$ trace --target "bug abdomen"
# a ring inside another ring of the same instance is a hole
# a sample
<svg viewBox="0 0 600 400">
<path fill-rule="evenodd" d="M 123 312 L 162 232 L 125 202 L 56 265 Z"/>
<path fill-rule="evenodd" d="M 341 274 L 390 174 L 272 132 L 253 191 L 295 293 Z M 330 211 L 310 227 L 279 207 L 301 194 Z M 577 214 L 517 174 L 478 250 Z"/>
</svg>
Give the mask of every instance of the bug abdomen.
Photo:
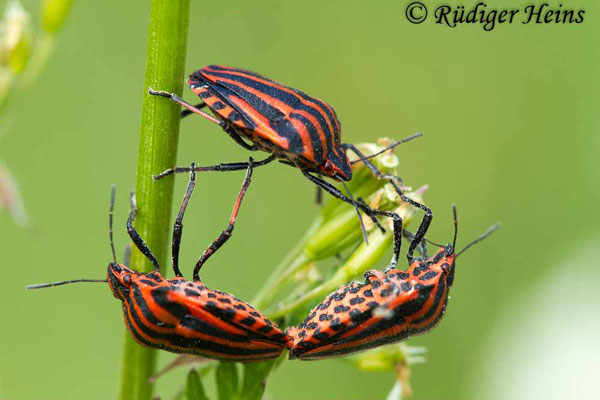
<svg viewBox="0 0 600 400">
<path fill-rule="evenodd" d="M 426 267 L 416 272 L 426 279 L 420 280 L 414 274 L 402 271 L 392 270 L 385 274 L 369 272 L 368 282 L 361 285 L 350 285 L 340 288 L 315 308 L 306 320 L 296 328 L 290 328 L 288 334 L 293 340 L 289 358 L 316 359 L 341 356 L 400 341 L 416 335 L 423 334 L 435 327 L 443 315 L 446 305 L 448 293 L 446 282 L 446 272 L 440 271 L 426 275 L 431 271 Z M 344 310 L 344 317 L 330 321 L 327 316 L 322 317 L 322 310 Z"/>
<path fill-rule="evenodd" d="M 232 307 L 243 302 L 225 293 L 210 290 L 200 284 L 177 280 L 152 287 L 133 285 L 130 299 L 123 304 L 126 323 L 132 335 L 140 344 L 177 353 L 197 354 L 217 359 L 246 362 L 265 360 L 277 357 L 287 344 L 288 338 L 281 330 L 261 315 L 254 317 L 252 325 L 248 319 L 245 326 L 238 322 L 242 316 L 237 313 L 242 311 Z M 224 308 L 217 305 L 217 299 L 230 300 Z M 207 300 L 213 296 L 215 300 Z M 235 305 L 233 299 L 237 301 Z"/>
<path fill-rule="evenodd" d="M 240 69 L 211 65 L 192 73 L 188 82 L 195 93 L 202 97 L 211 109 L 234 126 L 253 129 L 255 134 L 269 140 L 283 151 L 300 155 L 314 163 L 320 165 L 331 149 L 340 143 L 341 128 L 335 112 L 331 106 L 298 90 L 291 88 L 252 72 Z M 223 106 L 230 106 L 246 119 L 243 124 L 228 117 L 231 113 Z M 212 97 L 219 98 L 216 109 Z"/>
</svg>

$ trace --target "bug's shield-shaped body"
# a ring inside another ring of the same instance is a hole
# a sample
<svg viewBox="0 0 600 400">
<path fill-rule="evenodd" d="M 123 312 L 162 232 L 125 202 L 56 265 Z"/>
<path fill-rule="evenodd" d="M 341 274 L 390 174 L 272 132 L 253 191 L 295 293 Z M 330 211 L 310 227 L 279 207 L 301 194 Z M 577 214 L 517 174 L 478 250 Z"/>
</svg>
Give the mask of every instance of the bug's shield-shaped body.
<svg viewBox="0 0 600 400">
<path fill-rule="evenodd" d="M 178 353 L 195 354 L 222 360 L 246 362 L 266 360 L 278 357 L 285 347 L 289 346 L 289 337 L 261 313 L 246 303 L 227 293 L 209 289 L 200 282 L 189 282 L 182 278 L 166 280 L 156 272 L 141 274 L 122 265 L 111 263 L 108 269 L 108 282 L 115 297 L 122 301 L 125 322 L 133 338 L 142 345 Z"/>
<path fill-rule="evenodd" d="M 274 154 L 279 158 L 290 162 L 302 169 L 323 174 L 327 176 L 350 180 L 352 175 L 350 163 L 345 152 L 341 147 L 341 125 L 333 108 L 325 102 L 310 96 L 301 91 L 288 87 L 250 71 L 229 67 L 212 65 L 203 68 L 191 74 L 188 83 L 193 90 L 225 125 L 250 141 L 260 149 Z"/>
<path fill-rule="evenodd" d="M 365 273 L 366 283 L 352 283 L 341 287 L 313 309 L 306 320 L 297 327 L 292 327 L 287 331 L 293 342 L 290 352 L 290 359 L 316 359 L 341 356 L 400 341 L 412 336 L 426 333 L 438 324 L 445 311 L 448 298 L 448 290 L 452 283 L 454 275 L 454 253 L 452 245 L 440 249 L 431 259 L 424 261 L 416 261 L 405 271 L 393 269 L 386 272 L 372 270 Z"/>
</svg>

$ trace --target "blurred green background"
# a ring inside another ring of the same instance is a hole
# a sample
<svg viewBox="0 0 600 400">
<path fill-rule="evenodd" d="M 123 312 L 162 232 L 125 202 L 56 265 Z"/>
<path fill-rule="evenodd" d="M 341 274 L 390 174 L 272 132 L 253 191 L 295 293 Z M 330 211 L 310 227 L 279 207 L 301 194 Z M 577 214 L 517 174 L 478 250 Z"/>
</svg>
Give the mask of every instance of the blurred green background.
<svg viewBox="0 0 600 400">
<path fill-rule="evenodd" d="M 451 240 L 450 205 L 456 202 L 461 222 L 459 242 L 464 244 L 498 219 L 504 224 L 496 235 L 461 257 L 447 315 L 437 329 L 408 343 L 427 347 L 427 363 L 412 368 L 414 399 L 517 398 L 537 386 L 546 386 L 552 399 L 561 391 L 548 389 L 576 371 L 580 399 L 599 390 L 585 384 L 586 371 L 597 369 L 599 321 L 598 270 L 600 147 L 598 103 L 600 66 L 598 3 L 569 1 L 564 7 L 586 8 L 585 22 L 577 25 L 505 25 L 487 33 L 478 25 L 449 28 L 428 22 L 410 25 L 404 17 L 405 1 L 232 1 L 224 2 L 192 2 L 186 72 L 213 62 L 250 69 L 329 101 L 335 107 L 344 127 L 344 142 L 374 141 L 379 136 L 403 137 L 423 131 L 423 138 L 399 148 L 401 177 L 414 186 L 429 184 L 426 200 L 436 214 L 428 237 L 441 243 Z M 26 284 L 83 277 L 103 278 L 110 255 L 107 236 L 107 211 L 110 183 L 118 184 L 116 242 L 119 250 L 127 243 L 124 226 L 128 191 L 134 187 L 149 9 L 146 2 L 109 1 L 75 3 L 53 56 L 32 93 L 15 109 L 14 122 L 0 144 L 0 157 L 17 180 L 33 226 L 22 230 L 5 214 L 0 215 L 0 243 L 2 267 L 0 346 L 0 399 L 104 399 L 116 396 L 124 328 L 120 308 L 105 284 L 75 286 L 25 293 Z M 250 300 L 273 268 L 304 231 L 316 212 L 313 186 L 294 169 L 273 165 L 257 170 L 233 238 L 203 272 L 203 282 Z M 393 384 L 394 374 L 366 373 L 336 360 L 288 363 L 269 380 L 270 399 L 384 399 Z M 243 174 L 201 174 L 186 222 L 181 264 L 188 274 L 202 250 L 223 229 Z M 198 117 L 182 122 L 178 161 L 206 164 L 244 160 L 248 154 L 217 128 Z M 183 381 L 184 370 L 161 379 L 156 390 L 166 397 Z M 185 178 L 177 179 L 175 202 L 181 197 Z M 517 7 L 520 2 L 503 1 L 494 6 Z M 24 5 L 35 13 L 39 3 L 28 0 Z M 160 354 L 160 366 L 168 362 L 173 355 Z M 191 91 L 185 89 L 185 99 L 195 101 Z M 527 352 L 537 347 L 536 359 Z"/>
</svg>

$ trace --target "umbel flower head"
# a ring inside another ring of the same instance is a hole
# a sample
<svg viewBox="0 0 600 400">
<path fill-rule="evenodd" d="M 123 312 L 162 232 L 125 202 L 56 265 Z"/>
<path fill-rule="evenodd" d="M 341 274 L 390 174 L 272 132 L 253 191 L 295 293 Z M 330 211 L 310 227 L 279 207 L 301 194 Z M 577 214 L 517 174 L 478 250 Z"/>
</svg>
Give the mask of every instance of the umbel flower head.
<svg viewBox="0 0 600 400">
<path fill-rule="evenodd" d="M 385 229 L 385 233 L 365 215 L 363 219 L 367 233 L 368 242 L 363 241 L 360 224 L 356 216 L 356 211 L 351 205 L 327 195 L 325 203 L 301 241 L 276 270 L 273 277 L 255 299 L 255 306 L 268 310 L 267 314 L 276 319 L 286 317 L 293 319 L 295 314 L 299 316 L 323 296 L 338 287 L 360 276 L 368 269 L 377 268 L 377 264 L 385 254 L 389 252 L 393 244 L 393 221 L 389 218 L 380 218 L 379 223 Z M 363 162 L 353 163 L 353 178 L 348 184 L 348 188 L 355 198 L 363 200 L 371 207 L 376 209 L 395 212 L 402 218 L 403 226 L 407 227 L 415 217 L 417 210 L 403 201 L 388 180 L 376 177 Z M 399 160 L 391 149 L 372 159 L 373 164 L 385 174 L 397 175 Z M 325 282 L 314 280 L 315 273 L 307 274 L 306 270 L 314 269 L 315 262 L 326 260 L 337 256 L 337 269 L 322 273 L 327 277 Z M 385 137 L 376 143 L 357 144 L 360 151 L 367 156 L 381 152 L 393 142 Z M 413 191 L 410 187 L 403 186 L 406 196 L 418 202 L 423 202 L 422 195 L 426 186 Z M 388 265 L 384 264 L 378 267 L 382 269 Z"/>
</svg>

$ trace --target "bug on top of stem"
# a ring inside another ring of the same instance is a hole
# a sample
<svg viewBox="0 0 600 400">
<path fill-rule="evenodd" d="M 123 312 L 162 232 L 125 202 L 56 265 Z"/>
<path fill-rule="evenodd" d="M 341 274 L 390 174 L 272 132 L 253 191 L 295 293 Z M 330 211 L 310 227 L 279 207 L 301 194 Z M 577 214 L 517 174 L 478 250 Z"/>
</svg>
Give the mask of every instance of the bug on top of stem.
<svg viewBox="0 0 600 400">
<path fill-rule="evenodd" d="M 335 197 L 352 205 L 356 208 L 360 220 L 360 209 L 384 230 L 377 220 L 376 216 L 394 217 L 392 213 L 371 208 L 359 199 L 355 200 L 344 182 L 352 179 L 352 169 L 346 151 L 350 151 L 359 156 L 357 162 L 364 162 L 376 177 L 390 181 L 402 200 L 424 211 L 424 216 L 406 255 L 410 264 L 413 260 L 413 253 L 424 236 L 432 219 L 432 213 L 429 208 L 406 197 L 401 189 L 402 181 L 396 176 L 383 173 L 368 159 L 377 155 L 365 157 L 355 145 L 341 142 L 341 124 L 332 106 L 301 91 L 284 85 L 251 71 L 219 65 L 209 65 L 191 74 L 188 83 L 193 92 L 204 101 L 196 106 L 188 103 L 175 94 L 149 88 L 149 94 L 168 98 L 184 107 L 182 117 L 195 113 L 220 126 L 234 141 L 247 150 L 254 151 L 261 150 L 272 154 L 266 158 L 256 162 L 254 166 L 258 167 L 278 160 L 282 163 L 299 169 L 306 178 Z M 196 171 L 230 171 L 246 169 L 248 163 L 239 162 L 200 167 L 196 167 Z M 154 177 L 158 179 L 176 172 L 188 172 L 190 167 L 177 167 L 165 171 Z M 346 194 L 325 180 L 323 176 L 339 181 L 344 186 Z M 420 136 L 417 134 L 392 144 L 390 148 Z M 203 111 L 204 106 L 214 112 L 215 118 Z M 361 220 L 364 240 L 368 239 Z"/>
</svg>

